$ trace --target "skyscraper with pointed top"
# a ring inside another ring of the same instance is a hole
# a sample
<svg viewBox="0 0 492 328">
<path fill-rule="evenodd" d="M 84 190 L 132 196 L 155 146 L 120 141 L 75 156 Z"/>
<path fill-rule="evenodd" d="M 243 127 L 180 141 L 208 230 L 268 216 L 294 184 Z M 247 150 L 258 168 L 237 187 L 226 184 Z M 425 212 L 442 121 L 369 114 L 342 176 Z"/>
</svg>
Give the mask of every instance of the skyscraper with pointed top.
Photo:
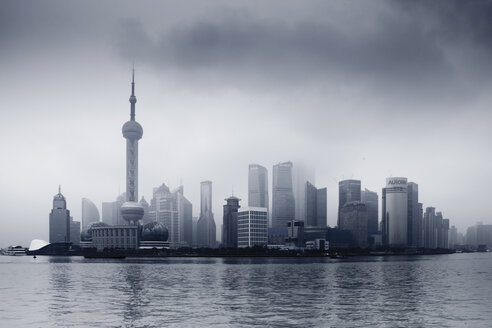
<svg viewBox="0 0 492 328">
<path fill-rule="evenodd" d="M 123 137 L 126 139 L 126 201 L 121 208 L 121 213 L 124 219 L 130 224 L 137 224 L 144 214 L 144 210 L 142 206 L 138 201 L 138 141 L 142 138 L 143 132 L 143 128 L 135 119 L 135 105 L 137 101 L 135 94 L 134 69 L 132 73 L 131 94 L 129 101 L 131 105 L 130 120 L 125 123 L 122 128 Z"/>
</svg>

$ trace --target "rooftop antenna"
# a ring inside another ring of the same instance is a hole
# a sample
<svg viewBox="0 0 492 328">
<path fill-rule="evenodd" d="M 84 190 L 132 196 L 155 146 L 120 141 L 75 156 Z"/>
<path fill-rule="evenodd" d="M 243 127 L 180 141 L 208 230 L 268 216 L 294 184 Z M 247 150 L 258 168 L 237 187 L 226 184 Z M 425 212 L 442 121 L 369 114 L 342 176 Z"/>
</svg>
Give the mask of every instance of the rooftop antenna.
<svg viewBox="0 0 492 328">
<path fill-rule="evenodd" d="M 232 184 L 232 196 L 234 196 L 234 187 Z"/>
</svg>

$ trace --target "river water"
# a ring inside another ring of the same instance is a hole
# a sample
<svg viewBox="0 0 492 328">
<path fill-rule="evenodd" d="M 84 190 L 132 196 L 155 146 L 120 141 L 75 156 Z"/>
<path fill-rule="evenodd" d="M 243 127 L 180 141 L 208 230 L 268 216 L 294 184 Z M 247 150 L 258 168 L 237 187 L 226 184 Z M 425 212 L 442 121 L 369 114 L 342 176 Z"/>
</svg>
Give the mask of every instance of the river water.
<svg viewBox="0 0 492 328">
<path fill-rule="evenodd" d="M 75 257 L 18 257 L 0 256 L 0 327 L 244 327 L 248 326 L 273 327 L 492 327 L 492 253 L 475 253 L 426 256 L 363 257 L 337 260 L 326 258 L 173 258 L 106 260 Z"/>
</svg>

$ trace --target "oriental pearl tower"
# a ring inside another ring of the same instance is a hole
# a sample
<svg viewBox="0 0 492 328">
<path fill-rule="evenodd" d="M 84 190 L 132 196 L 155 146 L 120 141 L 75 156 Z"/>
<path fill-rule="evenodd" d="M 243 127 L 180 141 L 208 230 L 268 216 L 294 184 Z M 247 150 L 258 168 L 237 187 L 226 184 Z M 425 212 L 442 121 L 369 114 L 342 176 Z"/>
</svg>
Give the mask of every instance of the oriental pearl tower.
<svg viewBox="0 0 492 328">
<path fill-rule="evenodd" d="M 135 89 L 134 76 L 134 69 L 132 75 L 132 91 L 129 101 L 131 105 L 130 120 L 125 123 L 122 128 L 123 137 L 126 139 L 126 202 L 122 205 L 121 210 L 122 217 L 131 225 L 137 225 L 144 215 L 144 208 L 137 202 L 138 196 L 138 140 L 142 138 L 143 132 L 143 128 L 135 119 L 135 108 L 136 98 L 134 93 Z"/>
</svg>

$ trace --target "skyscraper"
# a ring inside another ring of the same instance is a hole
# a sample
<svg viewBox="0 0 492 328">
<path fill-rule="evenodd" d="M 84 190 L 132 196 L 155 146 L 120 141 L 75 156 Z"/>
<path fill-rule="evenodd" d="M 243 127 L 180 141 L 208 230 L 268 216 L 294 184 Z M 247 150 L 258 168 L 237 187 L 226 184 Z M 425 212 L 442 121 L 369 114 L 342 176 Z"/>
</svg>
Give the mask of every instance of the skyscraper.
<svg viewBox="0 0 492 328">
<path fill-rule="evenodd" d="M 355 201 L 353 202 L 349 202 L 344 204 L 340 211 L 340 222 L 339 229 L 344 230 L 350 231 L 352 238 L 352 246 L 357 247 L 366 248 L 368 245 L 368 235 L 367 231 L 368 227 L 367 213 L 367 209 L 366 204 L 359 201 Z"/>
<path fill-rule="evenodd" d="M 129 101 L 131 105 L 130 120 L 125 123 L 122 128 L 123 135 L 126 140 L 126 201 L 121 208 L 121 213 L 124 219 L 130 224 L 137 225 L 139 220 L 141 220 L 144 214 L 144 210 L 142 206 L 138 201 L 138 141 L 142 138 L 143 132 L 143 128 L 135 119 L 135 105 L 137 101 L 135 95 L 134 71 L 132 77 L 132 92 Z"/>
<path fill-rule="evenodd" d="M 248 172 L 248 206 L 269 208 L 268 181 L 268 173 L 266 168 L 260 165 L 256 164 L 250 164 Z"/>
<path fill-rule="evenodd" d="M 168 231 L 168 241 L 172 247 L 191 245 L 191 219 L 192 205 L 183 195 L 184 188 L 181 186 L 171 192 L 169 188 L 163 183 L 160 187 L 154 188 L 150 206 L 149 207 L 149 219 L 152 223 L 154 221 L 162 224 Z"/>
<path fill-rule="evenodd" d="M 126 191 L 116 198 L 115 202 L 102 202 L 102 221 L 110 225 L 122 225 L 125 223 L 121 214 L 121 207 L 126 199 Z"/>
<path fill-rule="evenodd" d="M 305 226 L 313 227 L 311 226 L 325 227 L 327 224 L 327 188 L 318 189 L 312 184 L 308 181 L 306 184 L 305 190 L 306 194 L 305 199 L 306 206 L 305 207 Z"/>
<path fill-rule="evenodd" d="M 197 242 L 199 246 L 212 247 L 216 247 L 216 226 L 213 215 L 212 210 L 212 181 L 202 181 L 201 184 L 201 206 L 200 215 L 199 219 L 197 223 Z"/>
<path fill-rule="evenodd" d="M 53 201 L 53 207 L 49 216 L 49 239 L 50 243 L 70 242 L 70 211 L 67 209 L 65 197 L 61 193 L 61 187 L 59 187 L 59 192 L 54 196 Z"/>
<path fill-rule="evenodd" d="M 273 166 L 272 207 L 272 227 L 287 228 L 287 223 L 295 218 L 295 203 L 293 190 L 292 167 L 292 162 L 284 162 Z"/>
<path fill-rule="evenodd" d="M 298 161 L 293 164 L 292 170 L 293 182 L 293 188 L 295 207 L 295 220 L 302 221 L 306 221 L 306 208 L 307 204 L 306 193 L 307 182 L 309 182 L 313 185 L 315 185 L 315 174 L 313 168 L 300 161 Z"/>
<path fill-rule="evenodd" d="M 100 220 L 99 212 L 96 206 L 92 201 L 87 198 L 82 198 L 82 229 L 85 230 L 88 228 L 91 223 L 95 222 L 99 222 Z"/>
<path fill-rule="evenodd" d="M 369 239 L 373 235 L 378 233 L 378 193 L 371 191 L 366 188 L 365 190 L 361 191 L 361 201 L 366 204 L 367 218 L 367 232 Z"/>
<path fill-rule="evenodd" d="M 338 220 L 337 225 L 340 226 L 340 210 L 346 203 L 356 201 L 361 201 L 361 180 L 343 180 L 339 182 L 339 197 L 338 216 Z"/>
<path fill-rule="evenodd" d="M 237 248 L 237 231 L 238 227 L 237 224 L 238 214 L 237 214 L 240 207 L 239 203 L 240 199 L 236 197 L 232 196 L 226 199 L 225 198 L 226 203 L 223 207 L 223 227 L 222 242 L 225 247 L 230 247 Z"/>
<path fill-rule="evenodd" d="M 407 178 L 399 177 L 386 178 L 385 199 L 385 214 L 384 212 L 387 235 L 387 242 L 389 246 L 396 247 L 406 247 L 408 244 L 408 205 L 407 182 Z"/>
<path fill-rule="evenodd" d="M 408 182 L 407 186 L 408 198 L 408 207 L 407 205 L 408 213 L 408 219 L 407 226 L 408 224 L 407 232 L 408 246 L 417 247 L 421 247 L 422 243 L 421 239 L 422 223 L 422 218 L 420 214 L 420 211 L 418 199 L 418 184 L 412 182 Z"/>
<path fill-rule="evenodd" d="M 427 248 L 437 248 L 437 231 L 435 221 L 436 221 L 435 214 L 435 208 L 433 207 L 427 207 L 424 216 L 424 247 Z"/>
</svg>

